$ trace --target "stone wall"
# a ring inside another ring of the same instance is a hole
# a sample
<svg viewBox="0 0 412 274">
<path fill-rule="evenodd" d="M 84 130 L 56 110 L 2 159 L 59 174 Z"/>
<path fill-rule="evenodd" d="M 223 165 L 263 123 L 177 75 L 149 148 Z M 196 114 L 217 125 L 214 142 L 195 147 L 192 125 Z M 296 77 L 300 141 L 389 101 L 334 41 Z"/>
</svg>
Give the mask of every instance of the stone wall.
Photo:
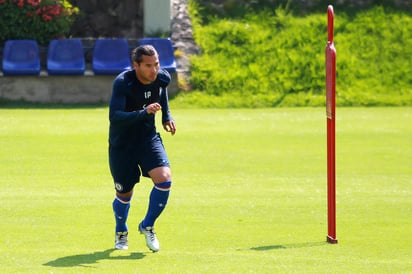
<svg viewBox="0 0 412 274">
<path fill-rule="evenodd" d="M 104 103 L 108 102 L 111 93 L 112 83 L 115 76 L 97 76 L 93 75 L 77 76 L 49 76 L 41 75 L 39 76 L 4 76 L 0 77 L 0 99 L 11 101 L 20 101 L 40 103 L 71 103 L 76 104 L 93 103 Z"/>
<path fill-rule="evenodd" d="M 15 101 L 21 101 L 39 103 L 68 103 L 81 104 L 86 103 L 90 104 L 99 103 L 108 103 L 112 90 L 113 81 L 116 75 L 95 75 L 89 71 L 84 75 L 76 76 L 65 75 L 63 76 L 49 76 L 43 70 L 40 76 L 0 76 L 0 100 Z M 168 93 L 171 98 L 178 92 L 178 82 L 176 73 L 171 73 L 172 81 L 168 87 Z"/>
<path fill-rule="evenodd" d="M 92 37 L 96 38 L 101 37 L 113 37 L 136 38 L 143 37 L 143 0 L 71 0 L 70 2 L 79 8 L 81 12 L 72 28 L 72 33 L 70 34 L 74 37 Z"/>
</svg>

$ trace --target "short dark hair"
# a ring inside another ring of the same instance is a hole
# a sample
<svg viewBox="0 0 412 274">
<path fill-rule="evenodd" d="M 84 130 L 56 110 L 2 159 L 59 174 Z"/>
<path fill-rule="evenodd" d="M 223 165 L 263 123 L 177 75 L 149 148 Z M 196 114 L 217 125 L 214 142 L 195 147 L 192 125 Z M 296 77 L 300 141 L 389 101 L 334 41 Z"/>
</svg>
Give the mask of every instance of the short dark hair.
<svg viewBox="0 0 412 274">
<path fill-rule="evenodd" d="M 146 55 L 149 56 L 158 55 L 158 54 L 155 48 L 151 45 L 141 45 L 143 46 L 139 46 L 132 50 L 131 57 L 132 61 L 137 62 L 139 65 L 142 61 L 142 55 Z"/>
</svg>

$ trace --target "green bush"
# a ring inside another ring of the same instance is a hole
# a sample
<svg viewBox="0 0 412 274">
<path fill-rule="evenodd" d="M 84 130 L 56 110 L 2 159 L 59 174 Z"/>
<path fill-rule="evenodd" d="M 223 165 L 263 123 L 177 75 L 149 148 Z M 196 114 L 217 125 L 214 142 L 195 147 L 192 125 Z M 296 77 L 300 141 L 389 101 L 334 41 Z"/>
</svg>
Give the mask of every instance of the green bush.
<svg viewBox="0 0 412 274">
<path fill-rule="evenodd" d="M 57 38 L 64 36 L 69 32 L 75 16 L 79 11 L 77 7 L 73 7 L 68 1 L 52 0 L 0 0 L 0 41 L 4 41 L 10 39 L 35 39 L 40 45 L 46 45 L 50 39 Z"/>
<path fill-rule="evenodd" d="M 318 35 L 324 28 L 324 23 L 318 15 L 299 20 L 293 20 L 285 14 L 283 10 L 278 10 L 276 17 L 267 12 L 248 15 L 243 21 L 220 20 L 196 30 L 196 40 L 203 51 L 201 55 L 192 58 L 192 84 L 194 88 L 217 96 L 227 93 L 239 93 L 241 98 L 251 97 L 255 98 L 260 97 L 262 102 L 256 105 L 271 106 L 279 105 L 287 93 L 294 93 L 309 92 L 315 95 L 323 93 L 324 79 L 324 45 L 318 46 Z M 246 102 L 244 106 L 251 106 L 252 102 Z"/>
<path fill-rule="evenodd" d="M 375 8 L 357 13 L 353 18 L 342 16 L 337 22 L 335 39 L 337 51 L 337 84 L 338 102 L 342 105 L 412 105 L 412 75 L 409 70 L 412 59 L 412 17 L 398 12 L 390 12 L 381 7 Z"/>
<path fill-rule="evenodd" d="M 178 102 L 188 102 L 204 106 L 261 107 L 286 106 L 321 106 L 325 104 L 325 49 L 327 42 L 327 21 L 326 10 L 323 14 L 316 13 L 303 16 L 292 15 L 287 9 L 280 7 L 273 11 L 267 10 L 256 13 L 249 13 L 241 18 L 210 18 L 209 23 L 203 23 L 197 17 L 203 8 L 192 4 L 190 9 L 198 11 L 191 14 L 194 19 L 194 29 L 195 39 L 202 51 L 201 55 L 191 57 L 191 85 L 197 92 L 178 95 Z M 337 51 L 337 104 L 343 106 L 368 105 L 412 105 L 412 75 L 409 70 L 412 59 L 412 17 L 400 11 L 389 11 L 377 6 L 351 14 L 335 10 L 335 47 Z"/>
</svg>

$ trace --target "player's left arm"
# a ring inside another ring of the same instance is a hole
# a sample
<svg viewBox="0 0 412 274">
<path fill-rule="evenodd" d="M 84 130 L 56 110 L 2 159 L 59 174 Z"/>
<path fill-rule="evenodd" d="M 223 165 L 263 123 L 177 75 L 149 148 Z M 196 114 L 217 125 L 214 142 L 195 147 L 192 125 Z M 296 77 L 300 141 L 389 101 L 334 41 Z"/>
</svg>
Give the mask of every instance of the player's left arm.
<svg viewBox="0 0 412 274">
<path fill-rule="evenodd" d="M 167 87 L 171 80 L 171 76 L 170 75 L 166 70 L 162 69 L 159 72 L 158 76 L 159 90 L 160 94 L 159 95 L 159 103 L 161 107 L 162 113 L 162 121 L 163 127 L 166 131 L 172 133 L 170 134 L 174 135 L 176 131 L 176 127 L 175 122 L 171 114 L 169 106 L 168 93 Z"/>
<path fill-rule="evenodd" d="M 171 114 L 169 106 L 168 95 L 167 88 L 165 87 L 161 87 L 160 102 L 162 113 L 162 121 L 163 127 L 166 131 L 172 133 L 170 134 L 174 135 L 176 131 L 176 127 L 175 122 Z"/>
</svg>

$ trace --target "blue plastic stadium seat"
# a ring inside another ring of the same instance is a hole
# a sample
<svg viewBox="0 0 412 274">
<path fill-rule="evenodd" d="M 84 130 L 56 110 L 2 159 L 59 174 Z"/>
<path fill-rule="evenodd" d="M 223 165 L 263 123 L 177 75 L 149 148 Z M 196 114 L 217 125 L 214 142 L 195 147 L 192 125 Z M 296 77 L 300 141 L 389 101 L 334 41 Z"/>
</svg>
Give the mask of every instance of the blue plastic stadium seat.
<svg viewBox="0 0 412 274">
<path fill-rule="evenodd" d="M 39 75 L 41 70 L 40 61 L 40 56 L 38 44 L 35 40 L 7 40 L 4 46 L 3 53 L 2 66 L 4 75 Z"/>
<path fill-rule="evenodd" d="M 125 70 L 131 68 L 131 64 L 130 53 L 128 45 L 127 40 L 122 38 L 112 39 L 108 39 L 102 38 L 96 40 L 93 51 L 92 67 L 94 74 L 117 74 Z"/>
<path fill-rule="evenodd" d="M 47 69 L 49 75 L 84 75 L 86 65 L 85 64 L 84 50 L 80 39 L 56 39 L 51 41 L 48 47 L 47 58 Z"/>
<path fill-rule="evenodd" d="M 169 72 L 176 72 L 176 65 L 174 53 L 174 49 L 171 40 L 168 38 L 143 38 L 139 40 L 139 45 L 144 45 L 149 44 L 151 45 L 155 48 L 159 55 L 160 66 L 165 69 Z"/>
</svg>

